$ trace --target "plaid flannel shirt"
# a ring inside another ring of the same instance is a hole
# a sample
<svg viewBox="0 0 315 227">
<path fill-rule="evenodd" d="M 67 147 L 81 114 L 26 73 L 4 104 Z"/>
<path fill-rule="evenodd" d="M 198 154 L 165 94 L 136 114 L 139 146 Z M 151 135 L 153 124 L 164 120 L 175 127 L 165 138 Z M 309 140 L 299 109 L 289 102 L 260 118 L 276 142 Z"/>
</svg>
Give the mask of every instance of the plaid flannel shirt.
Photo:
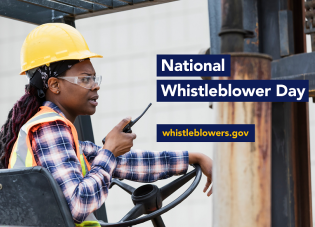
<svg viewBox="0 0 315 227">
<path fill-rule="evenodd" d="M 108 194 L 108 188 L 112 178 L 121 178 L 141 182 L 151 182 L 169 177 L 186 173 L 189 160 L 187 151 L 163 151 L 163 152 L 132 149 L 125 154 L 116 158 L 110 150 L 104 149 L 88 141 L 79 141 L 79 142 L 86 157 L 91 166 L 91 170 L 83 177 L 80 163 L 76 155 L 75 146 L 71 130 L 64 122 L 58 120 L 53 122 L 45 123 L 33 127 L 30 131 L 30 140 L 35 159 L 38 165 L 42 166 L 49 171 L 60 186 L 66 199 L 75 222 L 80 223 L 92 212 L 100 207 L 104 202 Z M 48 106 L 58 113 L 64 115 L 58 107 L 58 106 L 51 102 L 47 101 L 42 105 Z"/>
</svg>

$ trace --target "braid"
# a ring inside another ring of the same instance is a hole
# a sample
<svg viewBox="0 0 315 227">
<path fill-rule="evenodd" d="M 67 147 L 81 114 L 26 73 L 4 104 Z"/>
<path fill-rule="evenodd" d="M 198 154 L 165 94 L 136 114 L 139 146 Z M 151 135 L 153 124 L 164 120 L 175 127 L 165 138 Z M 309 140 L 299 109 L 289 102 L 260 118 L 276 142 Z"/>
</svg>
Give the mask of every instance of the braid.
<svg viewBox="0 0 315 227">
<path fill-rule="evenodd" d="M 43 101 L 43 100 L 39 99 L 37 95 L 37 89 L 30 85 L 26 85 L 25 90 L 25 94 L 15 103 L 13 107 L 10 111 L 7 119 L 5 123 L 2 127 L 0 133 L 0 168 L 8 168 L 9 160 L 13 146 L 16 140 L 21 127 L 33 116 L 37 113 L 38 109 Z"/>
</svg>

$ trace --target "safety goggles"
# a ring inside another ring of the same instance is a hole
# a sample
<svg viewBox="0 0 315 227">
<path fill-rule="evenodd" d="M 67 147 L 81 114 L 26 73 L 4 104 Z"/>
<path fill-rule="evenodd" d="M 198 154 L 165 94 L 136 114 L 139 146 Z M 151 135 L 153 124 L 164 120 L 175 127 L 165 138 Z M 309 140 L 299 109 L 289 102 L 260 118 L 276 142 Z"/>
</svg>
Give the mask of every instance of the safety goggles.
<svg viewBox="0 0 315 227">
<path fill-rule="evenodd" d="M 58 77 L 58 79 L 63 79 L 69 81 L 71 83 L 76 84 L 87 89 L 91 89 L 97 86 L 100 86 L 102 80 L 102 76 L 78 76 L 76 77 Z"/>
</svg>

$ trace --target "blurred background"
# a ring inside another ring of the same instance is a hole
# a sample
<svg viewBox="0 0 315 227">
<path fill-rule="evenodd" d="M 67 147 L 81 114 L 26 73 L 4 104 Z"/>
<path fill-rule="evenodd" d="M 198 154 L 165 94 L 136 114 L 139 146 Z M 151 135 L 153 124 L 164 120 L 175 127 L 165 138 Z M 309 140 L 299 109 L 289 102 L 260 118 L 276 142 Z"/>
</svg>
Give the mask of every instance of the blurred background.
<svg viewBox="0 0 315 227">
<path fill-rule="evenodd" d="M 91 51 L 103 55 L 104 59 L 91 59 L 97 74 L 104 76 L 99 94 L 100 98 L 96 113 L 91 117 L 96 144 L 101 145 L 102 138 L 117 124 L 125 117 L 130 116 L 135 119 L 146 107 L 151 102 L 153 104 L 140 121 L 133 127 L 133 132 L 137 133 L 137 138 L 134 142 L 134 148 L 148 150 L 187 150 L 191 152 L 202 152 L 212 157 L 212 143 L 156 143 L 156 124 L 207 124 L 214 123 L 214 111 L 210 109 L 208 103 L 156 103 L 156 54 L 197 54 L 201 49 L 210 47 L 208 12 L 208 5 L 207 0 L 196 1 L 192 4 L 186 0 L 173 2 L 84 19 L 76 20 L 76 27 L 85 38 Z M 19 75 L 20 69 L 20 50 L 24 40 L 30 31 L 37 26 L 1 17 L 0 18 L 0 57 L 0 125 L 4 124 L 8 113 L 15 103 L 24 93 L 24 86 L 27 82 L 26 77 Z M 203 178 L 193 194 L 175 208 L 161 216 L 167 226 L 211 226 L 212 214 L 212 197 L 208 198 L 202 191 L 205 184 L 205 178 Z M 118 222 L 133 206 L 130 196 L 118 187 L 114 187 L 110 189 L 106 204 L 107 213 L 109 222 Z M 164 205 L 170 202 L 188 188 L 186 184 L 184 188 L 167 199 Z M 177 177 L 155 183 L 159 186 L 164 185 Z M 128 183 L 136 187 L 142 184 L 128 181 Z M 152 226 L 151 221 L 138 226 Z"/>
</svg>

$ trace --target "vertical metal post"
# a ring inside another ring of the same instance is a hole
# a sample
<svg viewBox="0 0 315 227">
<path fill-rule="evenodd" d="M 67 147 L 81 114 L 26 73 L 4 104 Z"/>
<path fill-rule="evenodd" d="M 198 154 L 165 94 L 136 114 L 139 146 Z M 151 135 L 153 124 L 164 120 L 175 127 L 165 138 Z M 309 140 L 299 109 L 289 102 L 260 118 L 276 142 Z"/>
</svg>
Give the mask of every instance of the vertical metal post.
<svg viewBox="0 0 315 227">
<path fill-rule="evenodd" d="M 310 153 L 309 121 L 309 112 L 308 103 L 292 103 L 292 130 L 293 134 L 292 147 L 293 147 L 292 154 L 293 171 L 294 183 L 295 211 L 296 219 L 296 227 L 309 227 L 313 226 L 312 215 L 312 201 L 311 178 Z"/>
<path fill-rule="evenodd" d="M 244 28 L 249 30 L 254 31 L 254 33 L 255 37 L 249 38 L 245 40 L 244 41 L 244 52 L 259 52 L 259 33 L 258 12 L 258 0 L 252 0 L 248 1 L 243 1 L 243 22 Z"/>
<path fill-rule="evenodd" d="M 255 124 L 255 142 L 247 143 L 216 143 L 214 151 L 214 169 L 213 176 L 214 188 L 213 192 L 214 214 L 214 227 L 224 227 L 228 226 L 239 227 L 271 227 L 271 103 L 265 102 L 222 102 L 216 104 L 215 108 L 217 112 L 216 124 Z M 220 78 L 223 80 L 241 80 L 270 79 L 271 75 L 271 59 L 268 55 L 244 53 L 233 53 L 231 56 L 231 78 Z"/>
<path fill-rule="evenodd" d="M 249 30 L 254 31 L 255 37 L 249 38 L 243 41 L 244 43 L 244 52 L 259 52 L 259 34 L 258 11 L 258 0 L 251 0 L 249 1 L 243 1 L 243 20 L 244 28 Z M 221 23 L 222 19 L 221 17 L 222 13 L 221 4 L 221 0 L 208 0 L 209 24 L 210 38 L 211 54 L 221 54 L 221 39 L 218 35 L 221 30 Z"/>
<path fill-rule="evenodd" d="M 221 0 L 208 0 L 209 23 L 210 38 L 210 42 L 211 54 L 220 54 L 221 52 L 220 48 L 221 44 L 220 45 L 221 41 L 220 38 L 218 35 L 221 29 L 221 12 L 222 14 L 221 7 Z"/>
<path fill-rule="evenodd" d="M 311 200 L 309 144 L 308 117 L 308 103 L 272 103 L 272 210 L 272 227 L 279 227 L 285 226 L 296 227 L 307 227 L 312 226 L 312 212 Z M 304 0 L 265 0 L 260 2 L 259 7 L 260 51 L 272 56 L 274 60 L 281 58 L 280 42 L 284 41 L 280 39 L 280 30 L 278 20 L 278 15 L 280 10 L 291 10 L 293 16 L 294 54 L 305 52 L 305 35 L 303 31 L 305 19 L 304 16 Z"/>
<path fill-rule="evenodd" d="M 314 16 L 313 9 L 313 0 L 306 0 L 305 9 L 307 11 L 307 15 L 306 17 L 308 21 L 312 24 L 314 24 L 314 22 L 313 22 L 315 19 L 313 19 L 313 14 Z M 314 53 L 315 50 L 315 35 L 314 33 L 310 33 L 311 41 L 311 48 Z"/>
<path fill-rule="evenodd" d="M 277 227 L 286 226 L 295 227 L 295 213 L 294 182 L 294 173 L 291 153 L 293 149 L 292 150 L 291 138 L 293 129 L 290 122 L 293 120 L 292 111 L 292 103 L 279 103 L 272 103 L 272 227 Z"/>
<path fill-rule="evenodd" d="M 223 227 L 227 226 L 242 227 L 250 227 L 255 226 L 267 227 L 271 226 L 271 103 L 237 102 L 229 103 L 216 103 L 217 115 L 216 123 L 227 124 L 255 124 L 255 142 L 251 143 L 219 143 L 215 144 L 214 161 L 215 162 L 213 175 L 214 179 L 214 227 Z M 267 79 L 271 79 L 271 59 L 269 56 L 260 54 L 238 53 L 244 50 L 252 52 L 258 52 L 259 48 L 258 16 L 257 1 L 222 0 L 222 7 L 221 16 L 222 26 L 220 34 L 221 40 L 221 53 L 230 52 L 234 52 L 231 56 L 231 77 L 227 78 L 219 78 L 223 80 L 236 80 Z M 243 29 L 243 2 L 245 7 L 246 26 L 255 31 L 256 37 L 253 38 L 252 33 Z M 252 38 L 251 40 L 244 41 L 244 38 Z M 211 21 L 211 14 L 213 10 L 209 11 Z M 218 40 L 212 37 L 210 41 L 214 40 Z"/>
<path fill-rule="evenodd" d="M 243 52 L 244 48 L 244 37 L 245 33 L 243 27 L 243 5 L 242 0 L 221 0 L 221 18 L 222 20 L 221 31 L 219 34 L 221 38 L 221 53 L 234 52 Z"/>
</svg>

